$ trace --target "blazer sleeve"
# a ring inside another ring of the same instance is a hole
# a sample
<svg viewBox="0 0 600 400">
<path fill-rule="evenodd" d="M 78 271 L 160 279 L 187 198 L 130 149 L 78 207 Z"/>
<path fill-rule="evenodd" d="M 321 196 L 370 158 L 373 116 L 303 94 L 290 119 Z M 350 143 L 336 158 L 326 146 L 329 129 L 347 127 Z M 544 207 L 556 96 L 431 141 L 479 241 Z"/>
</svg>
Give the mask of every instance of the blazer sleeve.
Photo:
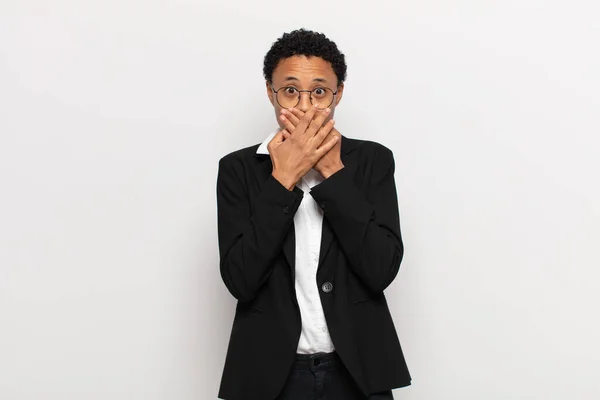
<svg viewBox="0 0 600 400">
<path fill-rule="evenodd" d="M 274 261 L 280 251 L 287 232 L 293 224 L 293 219 L 303 197 L 303 191 L 296 186 L 291 192 L 270 174 L 266 180 L 259 194 L 251 204 L 245 182 L 243 165 L 236 157 L 231 155 L 220 158 L 216 188 L 218 236 L 220 259 L 220 273 L 226 287 L 235 298 L 242 302 L 251 301 L 272 272 Z"/>
<path fill-rule="evenodd" d="M 310 193 L 317 202 L 323 208 L 324 216 L 330 224 L 335 235 L 353 270 L 374 295 L 380 294 L 391 283 L 398 273 L 404 250 L 400 229 L 397 195 L 394 178 L 395 166 L 393 152 L 382 145 L 375 152 L 370 181 L 366 194 L 359 190 L 354 181 L 350 170 L 346 166 L 312 188 Z"/>
</svg>

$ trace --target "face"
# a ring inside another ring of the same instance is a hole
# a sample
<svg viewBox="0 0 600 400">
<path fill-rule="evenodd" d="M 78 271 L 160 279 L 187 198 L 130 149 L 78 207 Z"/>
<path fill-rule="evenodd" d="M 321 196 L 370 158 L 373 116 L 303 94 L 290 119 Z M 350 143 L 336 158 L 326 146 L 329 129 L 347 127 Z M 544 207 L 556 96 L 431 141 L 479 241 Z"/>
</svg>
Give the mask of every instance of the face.
<svg viewBox="0 0 600 400">
<path fill-rule="evenodd" d="M 344 85 L 338 85 L 337 77 L 330 63 L 319 57 L 307 57 L 303 55 L 294 56 L 281 60 L 273 72 L 272 79 L 272 86 L 275 91 L 287 86 L 292 86 L 299 90 L 312 90 L 320 87 L 331 89 L 333 92 L 338 91 L 334 97 L 334 101 L 329 107 L 331 112 L 324 122 L 325 123 L 334 117 L 335 108 L 339 103 L 342 97 Z M 277 102 L 275 93 L 271 90 L 271 85 L 267 80 L 266 85 L 267 92 L 270 101 L 274 108 L 276 119 L 282 130 L 284 126 L 279 118 L 281 114 L 282 107 Z M 306 92 L 301 92 L 300 101 L 296 107 L 305 113 L 312 105 L 310 99 L 310 93 Z"/>
</svg>

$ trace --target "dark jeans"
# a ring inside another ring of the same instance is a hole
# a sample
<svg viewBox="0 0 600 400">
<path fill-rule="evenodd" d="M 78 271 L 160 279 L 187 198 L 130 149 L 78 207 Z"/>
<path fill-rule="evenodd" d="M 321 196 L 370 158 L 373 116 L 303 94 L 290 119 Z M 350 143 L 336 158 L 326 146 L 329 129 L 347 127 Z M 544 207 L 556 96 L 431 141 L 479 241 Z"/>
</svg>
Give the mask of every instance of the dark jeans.
<svg viewBox="0 0 600 400">
<path fill-rule="evenodd" d="M 296 360 L 289 375 L 282 391 L 276 400 L 394 400 L 391 390 L 384 392 L 372 394 L 367 398 L 360 390 L 337 354 L 338 353 L 320 353 L 308 355 L 296 354 Z"/>
</svg>

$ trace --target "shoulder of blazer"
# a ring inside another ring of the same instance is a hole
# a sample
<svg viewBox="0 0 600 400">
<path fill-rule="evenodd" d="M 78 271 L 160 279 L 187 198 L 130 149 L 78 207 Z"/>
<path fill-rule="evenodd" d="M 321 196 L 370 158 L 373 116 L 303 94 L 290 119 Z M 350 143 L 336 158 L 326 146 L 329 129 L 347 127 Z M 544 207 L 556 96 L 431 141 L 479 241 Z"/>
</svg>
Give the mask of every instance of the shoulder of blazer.
<svg viewBox="0 0 600 400">
<path fill-rule="evenodd" d="M 226 162 L 232 162 L 236 159 L 245 159 L 253 156 L 256 152 L 260 144 L 253 144 L 255 145 L 248 146 L 228 153 L 224 155 L 219 159 L 219 163 Z M 264 155 L 268 157 L 268 154 Z"/>
<path fill-rule="evenodd" d="M 253 157 L 257 150 L 260 144 L 256 144 L 251 146 L 245 147 L 228 153 L 221 157 L 218 162 L 218 175 L 226 175 L 233 176 L 230 174 L 240 177 L 244 177 L 244 172 L 248 166 L 260 159 Z M 269 158 L 267 154 L 267 159 Z"/>
<path fill-rule="evenodd" d="M 378 142 L 369 140 L 351 139 L 357 143 L 352 146 L 356 148 L 361 152 L 363 157 L 375 157 L 383 160 L 393 157 L 393 153 L 389 148 L 382 144 Z"/>
<path fill-rule="evenodd" d="M 353 142 L 352 147 L 357 153 L 355 156 L 358 164 L 363 165 L 371 165 L 371 173 L 375 175 L 384 175 L 395 170 L 394 154 L 388 147 L 378 142 L 369 140 L 351 139 Z"/>
</svg>

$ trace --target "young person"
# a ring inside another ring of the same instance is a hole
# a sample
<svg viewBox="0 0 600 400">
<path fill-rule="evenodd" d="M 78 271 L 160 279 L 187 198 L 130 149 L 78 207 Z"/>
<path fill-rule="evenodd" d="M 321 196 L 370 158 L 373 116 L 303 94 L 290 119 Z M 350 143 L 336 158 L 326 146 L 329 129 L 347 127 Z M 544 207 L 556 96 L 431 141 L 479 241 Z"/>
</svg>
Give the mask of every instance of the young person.
<svg viewBox="0 0 600 400">
<path fill-rule="evenodd" d="M 300 29 L 283 35 L 272 46 L 264 58 L 264 74 L 268 99 L 273 106 L 278 126 L 263 142 L 228 154 L 220 159 L 217 184 L 218 228 L 221 276 L 230 293 L 238 300 L 218 397 L 227 400 L 386 400 L 393 399 L 391 389 L 410 385 L 411 379 L 388 307 L 384 291 L 397 275 L 404 251 L 400 230 L 398 205 L 394 177 L 394 156 L 388 148 L 373 141 L 352 139 L 342 135 L 334 126 L 334 113 L 342 98 L 347 69 L 344 56 L 333 42 L 320 33 Z"/>
</svg>

